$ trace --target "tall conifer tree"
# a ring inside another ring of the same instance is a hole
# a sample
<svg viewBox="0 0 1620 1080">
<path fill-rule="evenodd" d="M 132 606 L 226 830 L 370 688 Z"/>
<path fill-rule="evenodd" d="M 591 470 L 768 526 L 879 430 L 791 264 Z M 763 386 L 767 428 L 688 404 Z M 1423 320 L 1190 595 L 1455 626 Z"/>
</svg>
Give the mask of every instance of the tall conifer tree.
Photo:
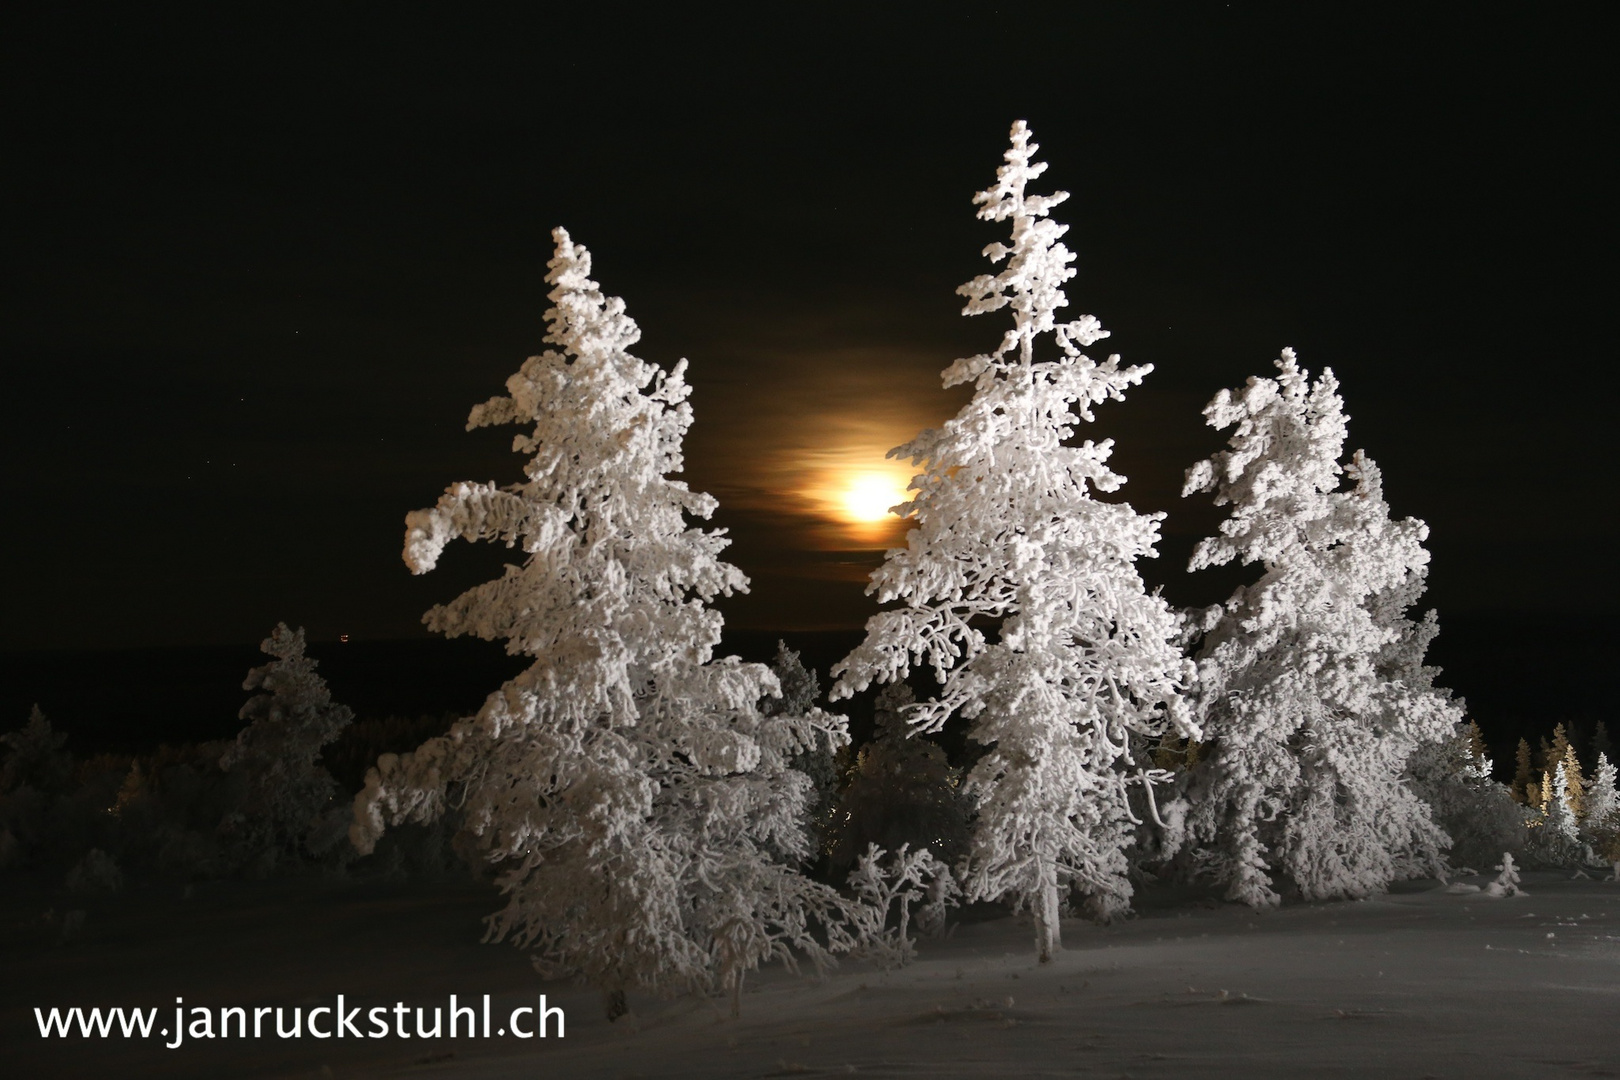
<svg viewBox="0 0 1620 1080">
<path fill-rule="evenodd" d="M 467 426 L 523 424 L 512 446 L 527 457 L 524 481 L 511 485 L 455 483 L 434 507 L 408 515 L 404 558 L 415 574 L 430 571 L 451 539 L 491 540 L 522 551 L 521 563 L 424 616 L 434 631 L 505 641 L 509 653 L 529 657 L 531 666 L 489 696 L 480 712 L 408 755 L 383 755 L 356 801 L 355 844 L 368 851 L 387 824 L 434 817 L 453 799 L 499 874 L 508 904 L 490 920 L 490 936 L 531 948 L 542 973 L 581 976 L 605 990 L 610 1017 L 623 1009 L 624 990 L 701 991 L 721 982 L 736 996 L 745 972 L 774 957 L 793 965 L 796 953 L 817 960 L 850 943 L 838 894 L 801 876 L 794 865 L 808 854 L 805 820 L 812 782 L 787 764 L 793 754 L 847 742 L 843 720 L 810 708 L 797 715 L 763 716 L 758 701 L 779 691 L 766 666 L 712 658 L 723 622 L 709 601 L 746 588 L 744 575 L 718 558 L 725 537 L 687 524 L 686 515 L 708 518 L 716 502 L 676 479 L 691 415 L 683 360 L 668 373 L 629 354 L 640 333 L 619 298 L 609 298 L 590 277 L 591 255 L 559 228 L 549 271 L 548 351 L 527 360 L 502 395 L 472 409 Z"/>
<path fill-rule="evenodd" d="M 1421 658 L 1436 627 L 1431 617 L 1416 623 L 1404 613 L 1422 591 L 1428 558 L 1422 521 L 1390 519 L 1377 467 L 1359 451 L 1341 465 L 1347 418 L 1331 370 L 1313 381 L 1285 349 L 1275 378 L 1251 378 L 1243 390 L 1220 392 L 1204 412 L 1211 427 L 1234 430 L 1227 449 L 1189 469 L 1184 494 L 1207 492 L 1232 511 L 1217 535 L 1198 544 L 1189 570 L 1240 561 L 1261 575 L 1209 614 L 1198 664 L 1205 748 L 1190 778 L 1185 820 L 1196 866 L 1226 886 L 1229 897 L 1260 907 L 1279 902 L 1273 875 L 1285 875 L 1307 899 L 1366 896 L 1400 877 L 1440 872 L 1446 839 L 1423 802 L 1402 782 L 1409 758 L 1421 744 L 1446 741 L 1463 718 L 1460 705 L 1436 687 Z"/>
<path fill-rule="evenodd" d="M 834 696 L 905 678 L 915 664 L 931 666 L 943 689 L 909 712 L 918 730 L 936 730 L 954 713 L 971 719 L 970 738 L 990 748 L 969 773 L 966 787 L 979 809 L 963 880 L 969 899 L 1012 898 L 1035 912 L 1037 956 L 1046 962 L 1060 946 L 1059 918 L 1063 897 L 1072 887 L 1099 918 L 1124 912 L 1131 896 L 1124 853 L 1134 823 L 1126 786 L 1148 775 L 1129 750 L 1133 735 L 1194 734 L 1181 696 L 1193 673 L 1175 643 L 1180 621 L 1162 598 L 1145 590 L 1135 560 L 1155 554 L 1160 518 L 1095 496 L 1117 491 L 1125 478 L 1107 467 L 1112 442 L 1073 441 L 1079 424 L 1093 421 L 1093 405 L 1122 396 L 1152 368 L 1122 367 L 1116 355 L 1097 363 L 1081 351 L 1106 335 L 1093 315 L 1059 322 L 1074 256 L 1061 241 L 1067 229 L 1048 216 L 1068 194 L 1034 195 L 1026 186 L 1044 172 L 1026 126 L 1019 121 L 994 185 L 976 196 L 980 219 L 1009 224 L 1012 235 L 983 252 L 1002 271 L 979 276 L 959 289 L 970 317 L 1005 310 L 1012 318 L 993 351 L 956 361 L 942 374 L 945 387 L 970 384 L 975 395 L 953 419 L 890 452 L 919 466 L 912 500 L 897 509 L 915 520 L 906 548 L 890 552 L 868 589 L 890 608 L 868 620 L 866 640 L 839 667 Z"/>
</svg>

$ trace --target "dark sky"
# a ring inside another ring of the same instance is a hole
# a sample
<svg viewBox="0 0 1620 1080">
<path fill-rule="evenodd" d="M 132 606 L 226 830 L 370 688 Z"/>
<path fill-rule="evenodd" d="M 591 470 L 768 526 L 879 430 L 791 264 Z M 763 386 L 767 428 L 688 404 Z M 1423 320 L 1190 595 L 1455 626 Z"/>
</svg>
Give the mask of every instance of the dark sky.
<svg viewBox="0 0 1620 1080">
<path fill-rule="evenodd" d="M 1163 557 L 1143 571 L 1179 602 L 1208 601 L 1227 587 L 1182 573 L 1191 542 L 1218 519 L 1203 502 L 1178 498 L 1181 470 L 1220 445 L 1198 412 L 1214 391 L 1263 373 L 1283 345 L 1339 373 L 1357 445 L 1382 464 L 1393 510 L 1431 523 L 1432 602 L 1445 612 L 1593 613 L 1615 608 L 1614 178 L 1613 37 L 1597 6 L 1233 4 L 751 5 L 743 16 L 534 4 L 525 19 L 377 4 L 296 14 L 289 5 L 215 5 L 186 12 L 16 4 L 0 24 L 0 474 L 5 510 L 2 649 L 254 642 L 281 618 L 322 639 L 420 635 L 419 613 L 489 573 L 507 553 L 461 547 L 439 572 L 412 579 L 399 559 L 404 516 L 457 480 L 516 479 L 507 433 L 463 433 L 466 413 L 541 345 L 549 229 L 562 223 L 595 253 L 597 277 L 641 323 L 647 360 L 690 358 L 697 423 L 689 439 L 689 479 L 718 495 L 755 593 L 725 607 L 737 626 L 854 626 L 869 613 L 858 580 L 876 553 L 850 549 L 794 495 L 816 469 L 950 415 L 937 371 L 1001 333 L 996 317 L 961 319 L 954 287 L 984 268 L 977 252 L 1001 232 L 974 220 L 971 194 L 990 183 L 1014 118 L 1031 122 L 1079 259 L 1071 310 L 1098 314 L 1125 360 L 1157 368 L 1127 402 L 1100 409 L 1133 505 L 1170 511 Z"/>
</svg>

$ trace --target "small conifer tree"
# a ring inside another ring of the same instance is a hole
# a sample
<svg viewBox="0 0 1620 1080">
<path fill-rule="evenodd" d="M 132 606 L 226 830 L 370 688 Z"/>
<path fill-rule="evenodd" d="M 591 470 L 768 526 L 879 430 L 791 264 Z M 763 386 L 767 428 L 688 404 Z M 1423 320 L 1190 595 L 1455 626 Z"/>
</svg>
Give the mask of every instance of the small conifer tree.
<svg viewBox="0 0 1620 1080">
<path fill-rule="evenodd" d="M 1604 752 L 1599 752 L 1591 783 L 1585 799 L 1585 813 L 1580 825 L 1582 837 L 1598 856 L 1611 860 L 1620 856 L 1620 793 L 1617 793 L 1616 769 Z"/>
<path fill-rule="evenodd" d="M 1502 852 L 1502 862 L 1495 867 L 1499 875 L 1485 890 L 1491 895 L 1499 897 L 1508 897 L 1525 895 L 1520 887 L 1520 875 L 1510 852 Z"/>
<path fill-rule="evenodd" d="M 1605 753 L 1599 752 L 1592 782 L 1586 800 L 1584 821 L 1593 828 L 1606 829 L 1611 827 L 1620 811 L 1620 797 L 1617 793 L 1616 782 L 1616 768 L 1609 760 Z"/>
<path fill-rule="evenodd" d="M 26 726 L 0 735 L 0 742 L 8 751 L 0 768 L 0 796 L 26 787 L 41 792 L 54 793 L 67 785 L 73 773 L 73 758 L 64 748 L 67 738 L 66 733 L 56 732 L 37 703 L 32 706 Z"/>
<path fill-rule="evenodd" d="M 1565 779 L 1565 803 L 1576 820 L 1582 819 L 1585 815 L 1586 792 L 1587 782 L 1583 774 L 1573 746 L 1566 743 L 1563 757 L 1559 763 Z"/>
<path fill-rule="evenodd" d="M 1563 762 L 1559 762 L 1548 784 L 1544 809 L 1544 822 L 1540 832 L 1537 854 L 1543 861 L 1553 865 L 1574 865 L 1580 861 L 1581 847 L 1577 818 L 1571 805 L 1568 778 Z"/>
<path fill-rule="evenodd" d="M 305 632 L 279 623 L 261 645 L 261 650 L 274 658 L 269 664 L 250 670 L 242 688 L 259 692 L 242 707 L 239 717 L 249 722 L 220 760 L 220 767 L 237 779 L 235 797 L 220 830 L 238 845 L 241 855 L 269 862 L 310 852 L 308 841 L 325 813 L 343 809 L 336 803 L 337 785 L 320 760 L 322 748 L 334 741 L 354 718 L 349 707 L 334 703 L 325 681 L 316 671 L 317 662 L 306 655 Z"/>
</svg>

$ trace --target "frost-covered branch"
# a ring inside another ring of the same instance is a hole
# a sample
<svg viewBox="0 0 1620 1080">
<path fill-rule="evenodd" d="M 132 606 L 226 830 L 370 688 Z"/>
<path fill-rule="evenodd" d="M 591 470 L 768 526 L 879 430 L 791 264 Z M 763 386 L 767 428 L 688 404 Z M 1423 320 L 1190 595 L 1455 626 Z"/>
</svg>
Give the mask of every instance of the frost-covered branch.
<svg viewBox="0 0 1620 1080">
<path fill-rule="evenodd" d="M 942 931 L 948 908 L 955 905 L 959 893 L 949 868 L 924 847 L 913 851 L 904 843 L 891 854 L 875 844 L 871 844 L 848 879 L 858 903 L 852 907 L 853 921 L 860 944 L 856 952 L 888 968 L 903 966 L 915 957 L 916 938 L 908 936 L 915 906 L 917 926 L 927 935 Z"/>
</svg>

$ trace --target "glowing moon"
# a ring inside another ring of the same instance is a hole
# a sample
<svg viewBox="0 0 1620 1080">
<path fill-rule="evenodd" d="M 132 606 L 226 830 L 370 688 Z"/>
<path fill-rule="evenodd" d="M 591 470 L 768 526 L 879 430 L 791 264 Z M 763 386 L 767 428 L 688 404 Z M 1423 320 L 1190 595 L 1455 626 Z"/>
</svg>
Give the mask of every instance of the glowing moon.
<svg viewBox="0 0 1620 1080">
<path fill-rule="evenodd" d="M 906 482 L 888 474 L 876 472 L 864 472 L 846 478 L 839 502 L 841 511 L 847 520 L 858 523 L 878 522 L 890 517 L 890 508 L 907 501 Z"/>
<path fill-rule="evenodd" d="M 890 508 L 909 502 L 914 494 L 907 490 L 917 470 L 908 462 L 886 460 L 882 445 L 860 445 L 819 449 L 801 457 L 800 486 L 790 490 L 791 504 L 813 516 L 814 523 L 806 522 L 806 536 L 813 536 L 815 546 L 832 551 L 883 550 L 901 541 L 912 522 L 890 512 Z"/>
</svg>

